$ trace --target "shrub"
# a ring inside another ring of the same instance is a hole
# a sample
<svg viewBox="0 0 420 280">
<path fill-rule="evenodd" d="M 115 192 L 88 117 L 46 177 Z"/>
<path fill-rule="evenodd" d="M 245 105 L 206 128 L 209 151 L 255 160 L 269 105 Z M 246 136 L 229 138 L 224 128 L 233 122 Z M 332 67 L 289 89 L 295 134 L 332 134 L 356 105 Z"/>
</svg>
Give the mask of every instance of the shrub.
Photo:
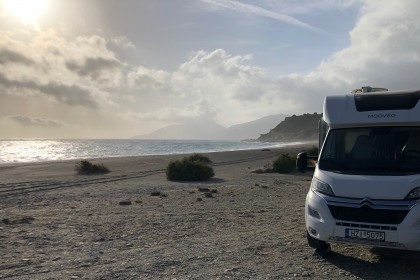
<svg viewBox="0 0 420 280">
<path fill-rule="evenodd" d="M 78 164 L 77 163 L 75 168 L 78 174 L 86 174 L 84 175 L 93 174 L 102 174 L 109 173 L 110 171 L 108 168 L 101 164 L 97 165 L 90 162 L 86 160 L 82 160 Z"/>
<path fill-rule="evenodd" d="M 205 180 L 209 179 L 214 176 L 214 171 L 212 167 L 207 164 L 211 162 L 209 158 L 196 154 L 189 157 L 184 157 L 181 161 L 179 160 L 173 161 L 168 164 L 166 171 L 166 176 L 169 181 L 194 181 Z"/>
<path fill-rule="evenodd" d="M 295 169 L 295 159 L 292 158 L 288 155 L 290 154 L 281 154 L 273 163 L 273 171 L 280 173 L 288 173 Z"/>
<path fill-rule="evenodd" d="M 313 147 L 307 150 L 308 157 L 309 156 L 318 156 L 319 150 L 318 151 L 318 147 L 314 146 L 311 146 Z"/>
<path fill-rule="evenodd" d="M 194 154 L 190 156 L 187 159 L 190 161 L 197 161 L 209 164 L 213 162 L 206 156 L 205 156 L 198 154 Z"/>
</svg>

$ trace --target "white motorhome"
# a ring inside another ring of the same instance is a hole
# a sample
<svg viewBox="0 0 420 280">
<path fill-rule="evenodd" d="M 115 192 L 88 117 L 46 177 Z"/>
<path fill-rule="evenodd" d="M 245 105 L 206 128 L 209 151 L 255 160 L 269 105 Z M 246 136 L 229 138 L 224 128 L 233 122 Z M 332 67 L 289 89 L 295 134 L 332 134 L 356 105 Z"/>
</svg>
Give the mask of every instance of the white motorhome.
<svg viewBox="0 0 420 280">
<path fill-rule="evenodd" d="M 320 122 L 320 151 L 310 188 L 306 198 L 305 216 L 308 244 L 319 250 L 329 250 L 328 242 L 353 243 L 382 247 L 420 251 L 420 91 L 376 91 L 368 86 L 349 95 L 329 96 L 324 100 L 323 116 Z M 303 163 L 298 161 L 298 167 Z"/>
</svg>

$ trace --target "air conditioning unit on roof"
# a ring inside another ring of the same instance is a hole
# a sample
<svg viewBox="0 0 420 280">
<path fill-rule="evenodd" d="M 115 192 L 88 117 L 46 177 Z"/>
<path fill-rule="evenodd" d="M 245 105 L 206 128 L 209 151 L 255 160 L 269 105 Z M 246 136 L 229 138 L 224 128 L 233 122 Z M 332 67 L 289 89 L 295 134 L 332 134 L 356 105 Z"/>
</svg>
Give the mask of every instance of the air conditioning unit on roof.
<svg viewBox="0 0 420 280">
<path fill-rule="evenodd" d="M 366 86 L 367 87 L 363 87 L 360 89 L 356 89 L 352 90 L 352 93 L 362 93 L 375 92 L 388 91 L 388 89 L 384 88 L 382 88 Z"/>
</svg>

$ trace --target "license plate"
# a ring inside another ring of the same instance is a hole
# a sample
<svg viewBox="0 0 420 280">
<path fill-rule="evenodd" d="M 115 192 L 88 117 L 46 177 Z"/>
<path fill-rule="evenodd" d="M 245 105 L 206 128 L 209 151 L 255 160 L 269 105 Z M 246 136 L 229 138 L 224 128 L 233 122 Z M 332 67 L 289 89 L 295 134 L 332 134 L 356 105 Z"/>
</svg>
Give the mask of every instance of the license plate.
<svg viewBox="0 0 420 280">
<path fill-rule="evenodd" d="M 345 229 L 345 235 L 346 237 L 355 238 L 359 238 L 363 239 L 374 240 L 385 241 L 385 232 L 373 231 L 360 230 L 352 229 Z"/>
</svg>

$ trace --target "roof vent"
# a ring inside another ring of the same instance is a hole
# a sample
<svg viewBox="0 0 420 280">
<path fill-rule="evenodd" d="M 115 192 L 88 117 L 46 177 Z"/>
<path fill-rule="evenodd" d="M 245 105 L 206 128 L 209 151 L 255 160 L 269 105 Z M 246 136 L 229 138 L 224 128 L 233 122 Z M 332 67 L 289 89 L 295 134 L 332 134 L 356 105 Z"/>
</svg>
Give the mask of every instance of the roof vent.
<svg viewBox="0 0 420 280">
<path fill-rule="evenodd" d="M 356 89 L 352 90 L 352 93 L 362 93 L 375 92 L 388 91 L 388 89 L 384 88 L 373 88 L 369 86 L 365 86 L 360 89 Z"/>
</svg>

